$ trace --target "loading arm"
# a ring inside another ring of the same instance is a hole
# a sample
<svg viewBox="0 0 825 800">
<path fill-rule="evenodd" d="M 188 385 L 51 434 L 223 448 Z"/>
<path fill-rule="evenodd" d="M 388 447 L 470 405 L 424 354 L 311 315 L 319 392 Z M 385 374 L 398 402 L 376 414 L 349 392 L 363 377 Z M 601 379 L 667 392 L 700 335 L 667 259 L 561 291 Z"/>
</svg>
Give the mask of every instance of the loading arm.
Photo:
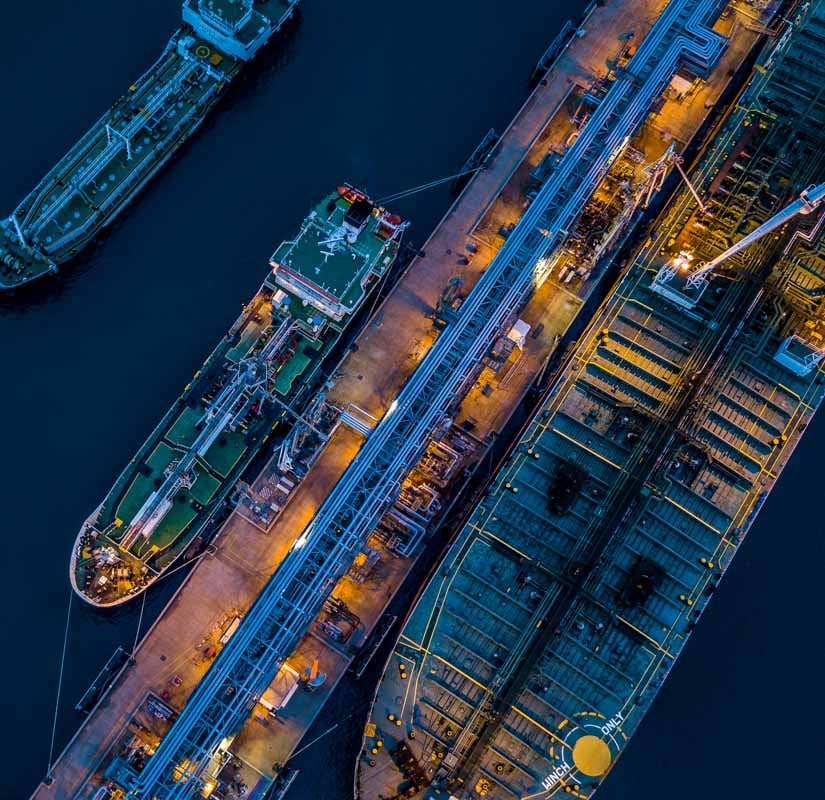
<svg viewBox="0 0 825 800">
<path fill-rule="evenodd" d="M 717 267 L 739 252 L 761 239 L 766 235 L 785 224 L 799 214 L 809 214 L 816 210 L 825 200 L 825 182 L 818 185 L 812 185 L 800 193 L 799 198 L 778 212 L 757 228 L 718 256 L 710 261 L 702 265 L 687 278 L 687 286 L 696 287 L 704 281 L 705 277 Z"/>
</svg>

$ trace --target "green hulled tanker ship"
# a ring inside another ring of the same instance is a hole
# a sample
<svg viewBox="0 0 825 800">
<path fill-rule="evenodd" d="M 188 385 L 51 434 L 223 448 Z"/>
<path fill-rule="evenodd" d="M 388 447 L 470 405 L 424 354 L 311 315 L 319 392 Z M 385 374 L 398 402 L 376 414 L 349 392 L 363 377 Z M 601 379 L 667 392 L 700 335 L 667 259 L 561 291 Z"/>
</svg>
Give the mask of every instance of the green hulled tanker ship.
<svg viewBox="0 0 825 800">
<path fill-rule="evenodd" d="M 306 217 L 296 238 L 281 244 L 270 259 L 271 270 L 256 294 L 175 402 L 80 531 L 71 557 L 70 576 L 75 591 L 92 605 L 107 606 L 123 603 L 146 589 L 190 547 L 236 485 L 246 466 L 272 436 L 279 437 L 297 421 L 307 423 L 302 413 L 317 399 L 318 370 L 355 314 L 395 260 L 405 225 L 353 188 L 344 185 L 327 197 Z"/>
</svg>

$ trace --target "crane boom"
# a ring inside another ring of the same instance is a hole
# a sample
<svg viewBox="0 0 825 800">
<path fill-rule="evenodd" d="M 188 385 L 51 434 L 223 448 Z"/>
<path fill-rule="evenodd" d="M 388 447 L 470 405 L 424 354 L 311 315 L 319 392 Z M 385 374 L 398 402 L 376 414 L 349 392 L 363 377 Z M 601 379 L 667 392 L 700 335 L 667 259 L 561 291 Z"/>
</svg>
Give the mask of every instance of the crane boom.
<svg viewBox="0 0 825 800">
<path fill-rule="evenodd" d="M 825 182 L 818 185 L 812 185 L 800 193 L 798 198 L 718 256 L 700 267 L 689 276 L 687 280 L 688 286 L 695 287 L 704 280 L 704 276 L 736 254 L 788 222 L 799 214 L 809 214 L 816 210 L 825 200 Z"/>
</svg>

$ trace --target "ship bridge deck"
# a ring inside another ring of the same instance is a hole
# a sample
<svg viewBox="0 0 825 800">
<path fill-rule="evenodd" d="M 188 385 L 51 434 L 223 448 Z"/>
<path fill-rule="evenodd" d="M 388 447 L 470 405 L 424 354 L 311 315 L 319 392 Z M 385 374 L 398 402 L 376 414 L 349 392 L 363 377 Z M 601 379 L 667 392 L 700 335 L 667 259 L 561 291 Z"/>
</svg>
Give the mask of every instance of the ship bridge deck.
<svg viewBox="0 0 825 800">
<path fill-rule="evenodd" d="M 249 44 L 259 37 L 262 21 L 282 24 L 292 13 L 296 4 L 295 0 L 258 0 L 258 2 L 246 4 L 237 0 L 209 0 L 200 7 L 206 6 L 211 14 L 224 23 L 232 30 L 232 35 L 243 44 Z M 200 4 L 200 0 L 187 0 L 188 4 L 194 7 Z M 247 14 L 247 8 L 251 8 L 252 14 Z"/>
<path fill-rule="evenodd" d="M 271 285 L 279 285 L 296 294 L 298 300 L 321 305 L 324 309 L 335 310 L 336 318 L 357 308 L 363 300 L 370 283 L 384 274 L 392 258 L 387 252 L 387 236 L 378 236 L 380 224 L 376 216 L 370 217 L 363 230 L 351 241 L 346 238 L 349 234 L 343 226 L 344 219 L 351 204 L 340 198 L 329 207 L 325 204 L 319 205 L 305 222 L 296 238 L 281 244 L 270 259 L 276 274 L 268 280 Z M 293 314 L 304 315 L 302 310 L 294 309 Z M 384 211 L 378 210 L 375 214 L 382 215 Z"/>
<path fill-rule="evenodd" d="M 219 0 L 183 0 L 183 19 L 200 36 L 215 44 L 223 53 L 242 60 L 249 60 L 291 16 L 299 0 Z"/>
<path fill-rule="evenodd" d="M 749 527 L 822 398 L 825 375 L 820 367 L 802 376 L 780 366 L 775 357 L 780 341 L 802 321 L 790 297 L 762 289 L 764 276 L 793 273 L 798 292 L 825 278 L 825 246 L 795 237 L 784 252 L 775 241 L 748 251 L 690 314 L 650 290 L 661 255 L 679 238 L 712 256 L 777 208 L 790 188 L 803 189 L 823 166 L 814 140 L 809 159 L 795 134 L 804 128 L 805 113 L 797 107 L 797 118 L 768 117 L 755 109 L 772 73 L 759 75 L 691 176 L 700 193 L 710 190 L 725 166 L 711 236 L 696 226 L 695 203 L 687 190 L 678 195 L 625 277 L 595 317 L 542 406 L 419 599 L 391 657 L 376 698 L 366 750 L 384 742 L 360 783 L 380 784 L 384 795 L 437 797 L 425 789 L 430 783 L 462 799 L 548 797 L 561 792 L 590 797 L 620 754 L 669 671 Z M 787 148 L 793 142 L 801 157 L 790 159 Z"/>
</svg>

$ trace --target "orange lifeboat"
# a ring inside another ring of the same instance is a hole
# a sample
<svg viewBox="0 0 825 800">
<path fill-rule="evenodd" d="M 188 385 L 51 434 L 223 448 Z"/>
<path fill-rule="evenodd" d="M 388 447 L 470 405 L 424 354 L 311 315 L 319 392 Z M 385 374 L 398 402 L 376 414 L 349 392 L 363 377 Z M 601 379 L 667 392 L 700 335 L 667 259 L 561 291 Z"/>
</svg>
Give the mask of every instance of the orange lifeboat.
<svg viewBox="0 0 825 800">
<path fill-rule="evenodd" d="M 337 188 L 338 193 L 344 200 L 350 204 L 354 203 L 358 200 L 366 199 L 364 195 L 356 190 L 352 187 L 347 185 L 339 185 Z"/>
</svg>

